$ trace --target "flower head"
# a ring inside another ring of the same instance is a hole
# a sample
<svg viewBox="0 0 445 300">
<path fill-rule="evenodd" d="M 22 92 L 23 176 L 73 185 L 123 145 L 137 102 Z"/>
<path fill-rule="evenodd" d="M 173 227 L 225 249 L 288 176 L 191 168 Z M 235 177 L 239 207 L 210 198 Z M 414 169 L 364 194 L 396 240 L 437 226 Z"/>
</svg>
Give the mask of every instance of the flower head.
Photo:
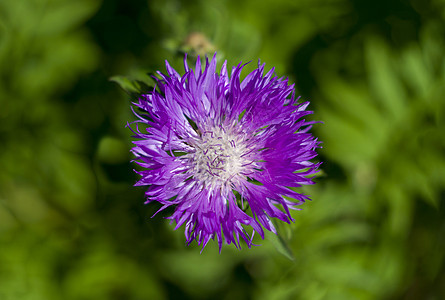
<svg viewBox="0 0 445 300">
<path fill-rule="evenodd" d="M 147 202 L 157 201 L 162 204 L 160 211 L 170 206 L 176 207 L 173 214 L 167 218 L 177 223 L 175 230 L 185 224 L 185 235 L 189 245 L 194 239 L 204 248 L 210 239 L 216 238 L 221 249 L 223 241 L 240 246 L 240 236 L 250 248 L 255 231 L 264 238 L 263 228 L 276 232 L 270 218 L 276 218 L 288 223 L 293 220 L 289 211 L 310 198 L 294 190 L 299 186 L 314 183 L 309 176 L 316 174 L 319 163 L 312 163 L 320 143 L 308 131 L 313 123 L 301 119 L 312 112 L 305 110 L 309 103 L 298 104 L 299 98 L 294 97 L 294 85 L 289 85 L 287 79 L 275 77 L 273 68 L 264 75 L 264 66 L 259 63 L 257 68 L 240 81 L 240 73 L 245 65 L 240 64 L 232 69 L 229 77 L 225 61 L 218 75 L 216 71 L 216 53 L 211 62 L 207 59 L 203 71 L 199 57 L 193 70 L 184 58 L 185 73 L 182 77 L 166 62 L 167 74 L 158 73 L 156 89 L 139 97 L 138 103 L 134 103 L 143 113 L 135 113 L 138 118 L 136 124 L 145 123 L 144 129 L 136 128 L 133 153 L 142 170 L 136 172 L 142 177 L 135 185 L 149 187 L 146 192 Z M 250 235 L 245 228 L 250 226 L 253 230 Z"/>
</svg>

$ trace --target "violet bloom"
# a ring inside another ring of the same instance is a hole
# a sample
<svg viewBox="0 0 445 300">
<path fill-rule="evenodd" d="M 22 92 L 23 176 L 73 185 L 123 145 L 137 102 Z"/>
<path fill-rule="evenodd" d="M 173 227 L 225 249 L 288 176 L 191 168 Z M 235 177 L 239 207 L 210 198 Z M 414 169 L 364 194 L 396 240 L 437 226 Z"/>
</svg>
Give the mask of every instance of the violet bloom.
<svg viewBox="0 0 445 300">
<path fill-rule="evenodd" d="M 298 104 L 294 94 L 294 85 L 288 85 L 288 80 L 274 76 L 274 68 L 264 75 L 264 64 L 260 65 L 241 82 L 240 73 L 245 65 L 240 64 L 233 68 L 229 77 L 225 61 L 218 75 L 216 71 L 216 53 L 211 62 L 207 59 L 203 72 L 199 56 L 194 69 L 189 67 L 184 58 L 185 73 L 182 77 L 166 62 L 167 74 L 158 73 L 161 79 L 155 78 L 158 89 L 140 96 L 138 103 L 134 103 L 144 114 L 135 113 L 139 120 L 133 123 L 145 123 L 144 129 L 136 128 L 133 153 L 142 170 L 136 172 L 142 177 L 135 186 L 148 186 L 146 203 L 157 201 L 162 204 L 160 211 L 170 206 L 176 207 L 169 219 L 176 222 L 175 230 L 184 224 L 186 240 L 189 245 L 194 239 L 204 248 L 210 239 L 217 238 L 220 250 L 223 242 L 240 247 L 241 236 L 250 248 L 255 231 L 264 239 L 263 227 L 277 233 L 270 218 L 276 218 L 288 223 L 293 220 L 289 211 L 309 198 L 293 189 L 314 182 L 308 176 L 315 174 L 320 163 L 312 163 L 320 143 L 308 131 L 314 122 L 308 122 L 301 118 L 313 112 L 305 110 L 309 103 Z M 247 233 L 245 226 L 252 226 L 252 235 Z"/>
</svg>

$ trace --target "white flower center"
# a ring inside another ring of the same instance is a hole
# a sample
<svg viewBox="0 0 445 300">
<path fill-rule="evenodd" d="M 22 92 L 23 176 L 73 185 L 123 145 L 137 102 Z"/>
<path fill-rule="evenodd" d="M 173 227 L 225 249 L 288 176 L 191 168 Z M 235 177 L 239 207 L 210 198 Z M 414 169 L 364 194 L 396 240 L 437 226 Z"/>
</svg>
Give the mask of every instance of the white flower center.
<svg viewBox="0 0 445 300">
<path fill-rule="evenodd" d="M 195 152 L 189 154 L 190 161 L 193 169 L 193 174 L 194 178 L 202 182 L 213 185 L 217 184 L 220 185 L 227 184 L 239 180 L 240 177 L 245 178 L 250 171 L 253 163 L 251 159 L 248 159 L 250 150 L 246 146 L 244 135 L 229 132 L 222 128 L 217 127 L 210 131 L 206 131 L 202 133 L 200 138 L 194 143 Z"/>
</svg>

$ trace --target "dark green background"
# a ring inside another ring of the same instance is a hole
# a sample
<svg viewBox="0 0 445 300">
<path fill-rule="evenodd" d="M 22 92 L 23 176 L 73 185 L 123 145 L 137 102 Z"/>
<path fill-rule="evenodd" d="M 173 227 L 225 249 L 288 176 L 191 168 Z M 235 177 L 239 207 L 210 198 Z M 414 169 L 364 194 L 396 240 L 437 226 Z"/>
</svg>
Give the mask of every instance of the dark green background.
<svg viewBox="0 0 445 300">
<path fill-rule="evenodd" d="M 445 0 L 386 1 L 382 0 L 212 1 L 25 0 L 17 1 L 0 0 L 0 299 L 330 299 L 443 299 L 445 295 L 445 188 Z M 211 241 L 202 254 L 196 244 L 185 248 L 183 231 L 175 231 L 164 218 L 168 212 L 149 219 L 159 205 L 144 205 L 144 188 L 132 187 L 137 178 L 132 170 L 130 132 L 124 125 L 133 119 L 129 98 L 110 77 L 120 75 L 142 80 L 147 72 L 164 71 L 165 58 L 182 72 L 180 51 L 211 52 L 215 50 L 232 65 L 253 60 L 248 68 L 253 69 L 259 57 L 280 76 L 289 76 L 304 100 L 310 100 L 314 119 L 325 121 L 323 125 L 316 125 L 313 131 L 324 142 L 319 157 L 324 163 L 316 185 L 301 190 L 314 198 L 293 214 L 296 223 L 280 227 L 280 234 L 295 258 L 288 260 L 282 246 L 271 236 L 253 249 L 224 246 L 220 255 L 216 244 Z M 188 35 L 197 32 L 198 43 Z"/>
</svg>

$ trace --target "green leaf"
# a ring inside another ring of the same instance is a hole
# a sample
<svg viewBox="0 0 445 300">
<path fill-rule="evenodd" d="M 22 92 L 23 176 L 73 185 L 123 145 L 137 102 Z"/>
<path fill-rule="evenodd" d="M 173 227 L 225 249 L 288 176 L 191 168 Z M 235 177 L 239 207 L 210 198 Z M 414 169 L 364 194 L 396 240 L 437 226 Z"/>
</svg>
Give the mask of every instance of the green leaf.
<svg viewBox="0 0 445 300">
<path fill-rule="evenodd" d="M 279 253 L 283 255 L 290 260 L 294 261 L 295 259 L 294 255 L 291 249 L 284 238 L 281 235 L 278 231 L 276 235 L 272 232 L 266 230 L 265 233 L 265 238 L 272 243 L 272 244 Z"/>
<path fill-rule="evenodd" d="M 131 80 L 123 76 L 114 76 L 110 78 L 110 81 L 115 82 L 128 94 L 130 95 L 131 100 L 137 100 L 141 94 L 145 94 L 151 91 L 155 88 L 146 83 L 140 80 Z"/>
<path fill-rule="evenodd" d="M 110 78 L 110 81 L 116 82 L 123 90 L 130 94 L 133 93 L 138 93 L 139 91 L 139 87 L 138 87 L 136 82 L 134 81 L 132 81 L 127 78 L 123 76 L 114 76 Z"/>
</svg>

